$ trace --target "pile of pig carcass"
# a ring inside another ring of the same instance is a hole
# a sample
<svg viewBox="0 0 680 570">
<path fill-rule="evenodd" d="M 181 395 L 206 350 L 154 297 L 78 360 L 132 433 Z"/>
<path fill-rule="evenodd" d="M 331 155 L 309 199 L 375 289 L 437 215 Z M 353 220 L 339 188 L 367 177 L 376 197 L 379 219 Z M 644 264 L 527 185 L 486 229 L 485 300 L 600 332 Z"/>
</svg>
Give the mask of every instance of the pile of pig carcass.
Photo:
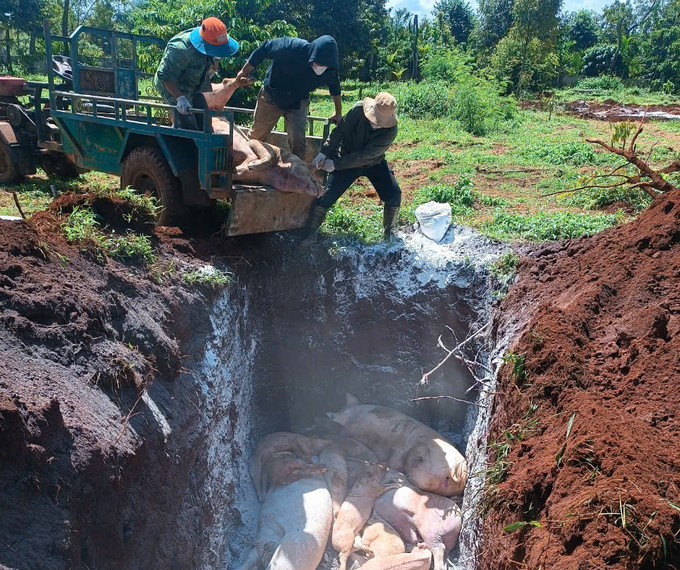
<svg viewBox="0 0 680 570">
<path fill-rule="evenodd" d="M 428 570 L 433 562 L 435 570 L 445 570 L 447 556 L 457 543 L 462 521 L 459 507 L 449 497 L 463 492 L 467 478 L 467 464 L 465 458 L 435 431 L 395 409 L 360 403 L 348 393 L 347 404 L 340 412 L 326 414 L 342 427 L 340 434 L 322 438 L 279 432 L 265 436 L 259 443 L 250 462 L 250 473 L 262 506 L 254 546 L 241 570 L 315 570 L 321 561 L 329 538 L 338 556 L 339 570 L 360 567 L 365 570 Z"/>
</svg>

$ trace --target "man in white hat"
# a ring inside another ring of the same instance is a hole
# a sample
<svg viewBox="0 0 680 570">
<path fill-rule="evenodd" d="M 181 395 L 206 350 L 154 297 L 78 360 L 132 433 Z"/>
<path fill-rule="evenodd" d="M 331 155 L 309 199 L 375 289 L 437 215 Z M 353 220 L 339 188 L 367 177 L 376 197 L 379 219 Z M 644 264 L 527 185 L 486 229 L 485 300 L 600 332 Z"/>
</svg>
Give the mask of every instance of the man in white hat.
<svg viewBox="0 0 680 570">
<path fill-rule="evenodd" d="M 312 163 L 314 168 L 324 170 L 330 173 L 326 185 L 326 192 L 321 198 L 317 199 L 311 210 L 308 225 L 308 234 L 301 244 L 308 246 L 315 243 L 320 226 L 328 210 L 352 184 L 358 177 L 365 176 L 370 180 L 384 205 L 383 222 L 385 240 L 391 237 L 397 222 L 401 199 L 401 190 L 385 159 L 385 152 L 395 140 L 397 133 L 396 99 L 386 91 L 376 94 L 375 99 L 368 97 L 356 104 L 340 121 Z"/>
</svg>

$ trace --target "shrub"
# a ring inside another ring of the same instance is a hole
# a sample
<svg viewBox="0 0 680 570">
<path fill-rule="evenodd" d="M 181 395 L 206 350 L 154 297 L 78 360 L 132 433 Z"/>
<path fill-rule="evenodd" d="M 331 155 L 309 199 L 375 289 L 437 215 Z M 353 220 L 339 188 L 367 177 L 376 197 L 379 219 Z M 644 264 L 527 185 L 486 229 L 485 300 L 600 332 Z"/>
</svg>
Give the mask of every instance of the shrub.
<svg viewBox="0 0 680 570">
<path fill-rule="evenodd" d="M 624 71 L 624 65 L 623 58 L 616 45 L 597 45 L 585 51 L 583 56 L 584 64 L 583 68 L 581 72 L 589 77 L 606 76 L 603 74 L 622 74 Z"/>
<path fill-rule="evenodd" d="M 140 261 L 146 264 L 154 263 L 155 257 L 149 236 L 129 233 L 127 235 L 105 238 L 104 245 L 105 250 L 112 256 L 124 261 Z"/>
<path fill-rule="evenodd" d="M 577 86 L 582 89 L 605 91 L 618 91 L 624 89 L 624 84 L 621 78 L 610 75 L 602 75 L 597 77 L 586 77 L 578 82 Z"/>
<path fill-rule="evenodd" d="M 422 75 L 424 79 L 431 80 L 452 80 L 461 72 L 469 69 L 469 58 L 455 47 L 450 49 L 442 50 L 436 49 L 431 51 L 422 65 Z"/>
<path fill-rule="evenodd" d="M 453 101 L 451 91 L 449 85 L 443 82 L 437 81 L 432 82 L 408 83 L 399 100 L 399 106 L 402 113 L 415 119 L 426 118 L 437 118 L 450 115 L 453 107 Z"/>
<path fill-rule="evenodd" d="M 589 144 L 577 142 L 549 144 L 542 143 L 530 144 L 523 147 L 520 152 L 521 156 L 533 162 L 541 162 L 554 165 L 558 165 L 571 164 L 576 166 L 591 165 L 605 165 L 611 163 L 613 159 L 607 154 L 602 152 L 598 152 Z"/>
</svg>

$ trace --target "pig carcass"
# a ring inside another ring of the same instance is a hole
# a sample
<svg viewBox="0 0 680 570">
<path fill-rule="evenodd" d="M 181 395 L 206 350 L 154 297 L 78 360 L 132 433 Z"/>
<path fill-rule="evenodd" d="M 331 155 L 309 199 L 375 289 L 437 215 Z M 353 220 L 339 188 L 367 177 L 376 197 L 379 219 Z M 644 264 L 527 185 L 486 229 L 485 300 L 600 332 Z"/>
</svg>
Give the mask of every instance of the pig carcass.
<svg viewBox="0 0 680 570">
<path fill-rule="evenodd" d="M 254 546 L 240 570 L 255 570 L 259 568 L 270 570 L 315 570 L 321 561 L 330 532 L 332 521 L 332 508 L 331 497 L 322 476 L 316 475 L 268 491 L 259 516 L 258 529 L 254 542 Z"/>
<path fill-rule="evenodd" d="M 251 185 L 267 185 L 284 192 L 308 194 L 318 198 L 324 191 L 323 185 L 310 166 L 297 156 L 276 146 L 249 138 L 247 132 L 240 128 L 235 128 L 233 138 L 233 156 L 235 169 L 233 182 Z M 222 110 L 237 88 L 251 85 L 254 80 L 250 78 L 237 79 L 227 78 L 220 83 L 212 84 L 212 92 L 204 93 L 207 106 L 213 110 Z M 228 121 L 220 117 L 214 117 L 212 125 L 216 134 L 229 134 L 230 125 Z"/>
<path fill-rule="evenodd" d="M 324 190 L 322 183 L 317 178 L 311 166 L 295 155 L 271 144 L 247 138 L 247 134 L 242 128 L 235 128 L 233 139 L 233 157 L 235 169 L 233 176 L 233 182 L 251 185 L 267 185 L 284 192 L 308 194 L 315 197 L 321 196 Z M 213 128 L 216 134 L 228 134 L 230 126 L 226 120 L 220 117 L 213 117 Z"/>
<path fill-rule="evenodd" d="M 388 469 L 382 481 L 384 485 L 393 487 L 375 501 L 375 514 L 389 523 L 405 542 L 412 543 L 423 541 L 433 554 L 435 570 L 446 570 L 445 557 L 457 544 L 462 524 L 462 514 L 456 503 L 447 497 L 422 491 L 409 483 L 401 473 Z"/>
<path fill-rule="evenodd" d="M 467 464 L 465 459 L 455 447 L 434 430 L 414 419 L 394 409 L 368 404 L 360 404 L 354 396 L 348 393 L 346 406 L 337 413 L 327 413 L 329 418 L 343 426 L 341 435 L 360 441 L 370 448 L 382 462 L 386 462 L 388 467 L 406 474 L 409 480 L 420 489 L 446 496 L 463 492 L 467 479 Z"/>
</svg>

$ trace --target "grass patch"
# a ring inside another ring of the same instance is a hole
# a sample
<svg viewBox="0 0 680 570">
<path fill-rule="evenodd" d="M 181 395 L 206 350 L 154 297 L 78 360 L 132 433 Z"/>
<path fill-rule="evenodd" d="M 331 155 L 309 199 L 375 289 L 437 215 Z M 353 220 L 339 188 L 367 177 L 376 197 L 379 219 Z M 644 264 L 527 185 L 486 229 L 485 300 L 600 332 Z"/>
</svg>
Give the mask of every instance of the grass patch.
<svg viewBox="0 0 680 570">
<path fill-rule="evenodd" d="M 497 208 L 494 212 L 492 221 L 484 222 L 481 227 L 481 232 L 493 239 L 509 240 L 517 238 L 536 242 L 554 240 L 574 238 L 583 235 L 591 235 L 624 221 L 625 217 L 620 214 L 592 214 L 565 212 L 541 212 L 529 215 L 511 213 Z"/>
<path fill-rule="evenodd" d="M 516 268 L 519 260 L 519 256 L 511 251 L 505 254 L 491 266 L 490 272 L 497 284 L 497 288 L 491 294 L 497 298 L 503 298 L 506 294 L 516 274 Z"/>
<path fill-rule="evenodd" d="M 124 262 L 139 262 L 143 264 L 151 264 L 155 261 L 155 257 L 152 244 L 149 236 L 141 235 L 131 232 L 124 235 L 108 235 L 104 234 L 92 208 L 76 206 L 69 216 L 67 221 L 62 224 L 62 228 L 69 243 L 76 243 L 91 242 L 94 246 L 102 261 L 104 253 Z"/>
<path fill-rule="evenodd" d="M 373 202 L 360 207 L 353 205 L 347 198 L 341 198 L 328 212 L 321 229 L 324 234 L 347 239 L 355 239 L 365 244 L 375 244 L 383 239 L 382 213 L 384 209 L 377 203 Z"/>
<path fill-rule="evenodd" d="M 183 273 L 184 282 L 188 285 L 193 286 L 199 286 L 214 290 L 222 289 L 233 281 L 233 276 L 228 272 L 223 271 L 212 266 L 205 266 L 201 268 L 190 272 Z"/>
<path fill-rule="evenodd" d="M 625 203 L 631 211 L 635 213 L 640 213 L 649 207 L 653 200 L 649 195 L 639 188 L 632 188 L 621 186 L 614 188 L 596 188 L 584 190 L 564 195 L 558 198 L 559 202 L 566 205 L 580 207 L 585 209 L 596 210 L 604 208 L 615 203 Z M 604 185 L 610 183 L 605 180 L 604 182 L 598 182 Z"/>
</svg>

